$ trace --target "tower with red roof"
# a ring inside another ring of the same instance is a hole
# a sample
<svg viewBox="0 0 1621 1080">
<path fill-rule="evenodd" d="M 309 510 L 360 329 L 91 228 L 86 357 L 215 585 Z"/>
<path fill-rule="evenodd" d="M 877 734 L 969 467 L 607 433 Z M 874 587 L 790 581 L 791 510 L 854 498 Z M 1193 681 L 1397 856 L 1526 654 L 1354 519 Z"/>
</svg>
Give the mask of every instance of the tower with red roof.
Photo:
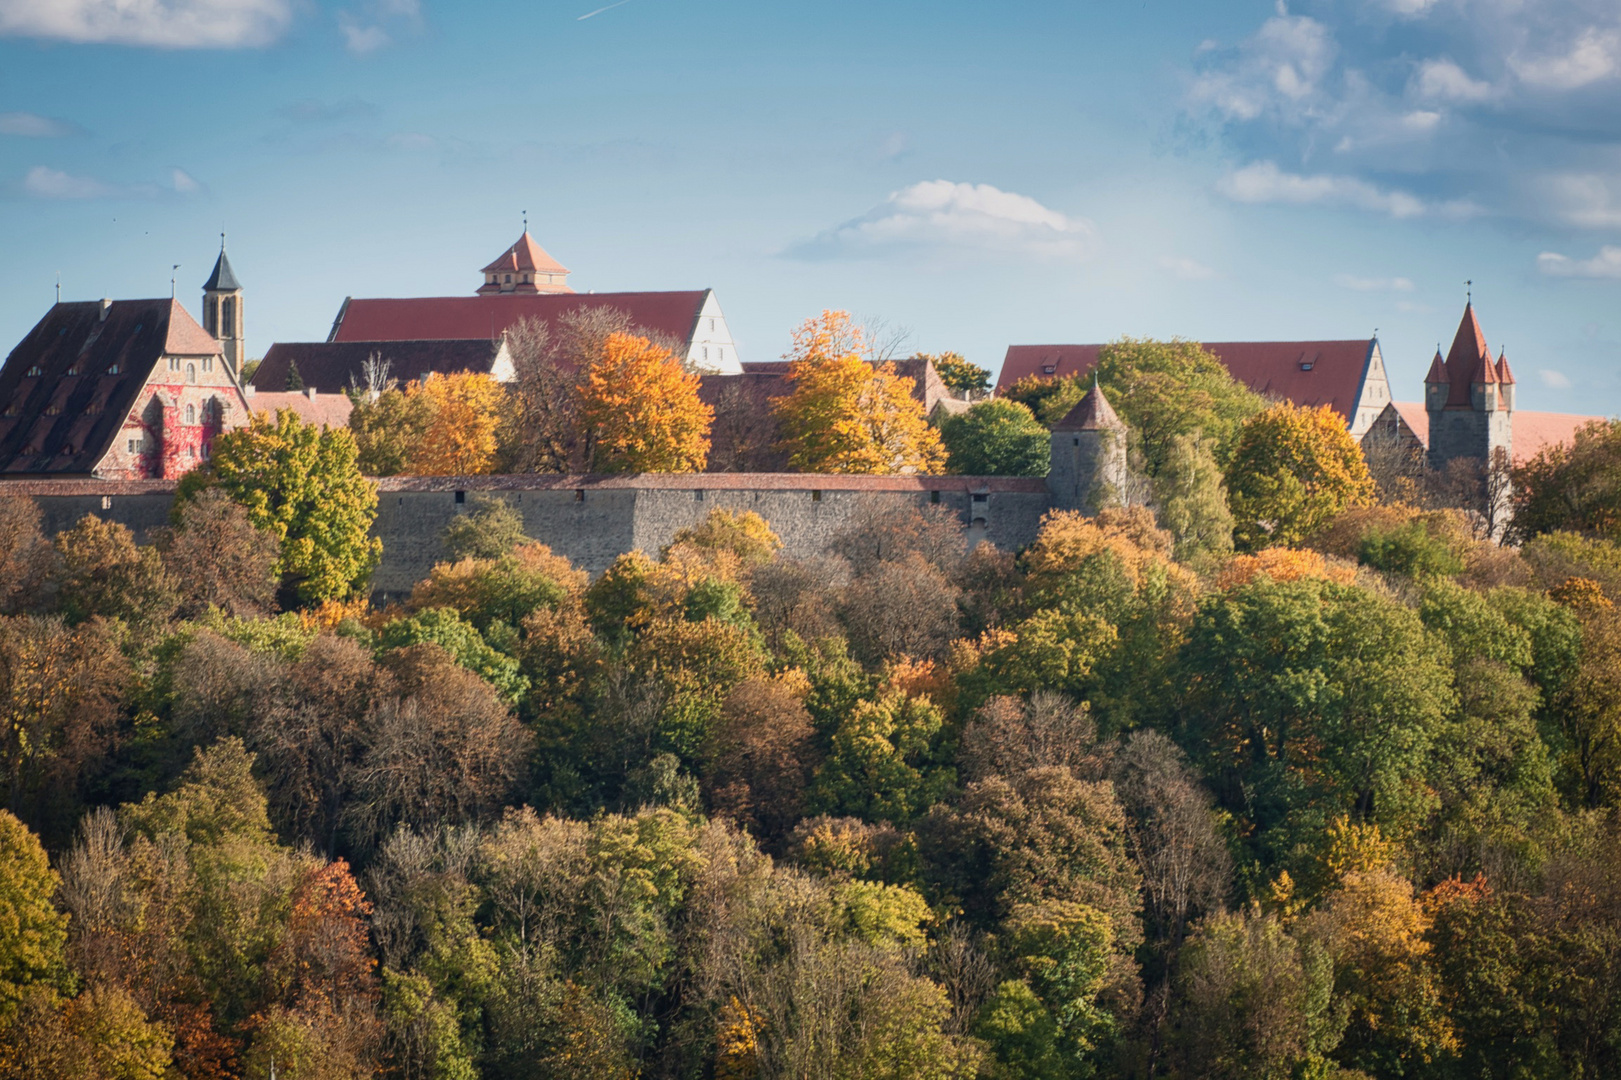
<svg viewBox="0 0 1621 1080">
<path fill-rule="evenodd" d="M 1452 346 L 1444 359 L 1438 349 L 1425 380 L 1425 406 L 1429 423 L 1429 457 L 1432 468 L 1442 469 L 1452 460 L 1463 458 L 1487 464 L 1499 448 L 1512 456 L 1512 424 L 1515 383 L 1505 352 L 1494 361 L 1471 302 L 1467 305 Z"/>
<path fill-rule="evenodd" d="M 477 290 L 480 295 L 498 294 L 523 295 L 574 293 L 565 281 L 571 272 L 546 253 L 532 237 L 526 227 L 521 237 L 498 258 L 483 269 L 485 283 Z"/>
<path fill-rule="evenodd" d="M 1112 407 L 1094 377 L 1094 385 L 1073 409 L 1051 428 L 1050 468 L 1048 483 L 1054 509 L 1077 510 L 1090 515 L 1104 502 L 1120 498 L 1126 479 L 1126 426 Z"/>
</svg>

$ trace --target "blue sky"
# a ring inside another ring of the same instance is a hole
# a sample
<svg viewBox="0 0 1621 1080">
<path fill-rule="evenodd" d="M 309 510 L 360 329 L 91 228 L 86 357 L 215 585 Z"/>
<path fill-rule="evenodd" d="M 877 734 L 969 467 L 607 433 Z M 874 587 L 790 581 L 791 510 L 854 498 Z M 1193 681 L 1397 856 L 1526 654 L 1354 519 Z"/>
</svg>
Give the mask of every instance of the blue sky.
<svg viewBox="0 0 1621 1080">
<path fill-rule="evenodd" d="M 1431 351 L 1454 332 L 1469 278 L 1492 347 L 1506 344 L 1528 409 L 1618 414 L 1621 399 L 1621 5 L 1603 0 L 1352 0 L 1311 3 L 963 4 L 634 0 L 525 0 L 453 5 L 424 0 L 0 0 L 0 342 L 16 342 L 50 305 L 58 271 L 65 299 L 162 295 L 178 262 L 179 294 L 194 311 L 223 228 L 247 298 L 250 354 L 277 340 L 323 339 L 343 296 L 459 295 L 476 289 L 479 269 L 517 236 L 521 213 L 580 290 L 716 288 L 746 359 L 780 355 L 796 322 L 833 306 L 911 329 L 913 348 L 959 350 L 994 369 L 1008 343 L 1100 341 L 1126 334 L 1223 340 L 1381 336 L 1398 397 L 1417 401 Z"/>
</svg>

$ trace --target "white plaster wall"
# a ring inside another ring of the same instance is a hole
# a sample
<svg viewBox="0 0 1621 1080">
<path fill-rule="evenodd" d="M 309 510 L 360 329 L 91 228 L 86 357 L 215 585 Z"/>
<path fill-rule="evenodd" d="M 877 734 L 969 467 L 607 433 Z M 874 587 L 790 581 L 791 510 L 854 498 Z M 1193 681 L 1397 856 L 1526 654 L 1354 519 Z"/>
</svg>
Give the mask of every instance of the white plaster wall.
<svg viewBox="0 0 1621 1080">
<path fill-rule="evenodd" d="M 718 374 L 738 375 L 742 373 L 740 358 L 715 294 L 711 290 L 707 296 L 694 332 L 687 359 L 692 364 Z"/>
</svg>

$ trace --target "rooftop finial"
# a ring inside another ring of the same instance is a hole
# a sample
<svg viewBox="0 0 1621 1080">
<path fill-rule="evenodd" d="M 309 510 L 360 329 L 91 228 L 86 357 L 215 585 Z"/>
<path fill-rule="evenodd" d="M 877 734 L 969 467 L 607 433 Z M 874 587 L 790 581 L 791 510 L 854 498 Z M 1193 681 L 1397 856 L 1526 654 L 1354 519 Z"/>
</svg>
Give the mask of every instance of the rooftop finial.
<svg viewBox="0 0 1621 1080">
<path fill-rule="evenodd" d="M 523 231 L 526 235 L 528 231 L 527 222 L 527 210 L 522 210 L 523 227 Z"/>
<path fill-rule="evenodd" d="M 181 264 L 173 264 L 171 275 L 171 299 L 176 299 L 176 280 L 177 272 Z"/>
<path fill-rule="evenodd" d="M 223 229 L 220 234 L 221 238 L 221 253 L 224 253 L 226 245 L 226 234 Z"/>
<path fill-rule="evenodd" d="M 1466 280 L 1466 303 L 1472 305 L 1472 279 Z"/>
<path fill-rule="evenodd" d="M 61 300 L 61 275 L 59 270 L 56 275 L 56 303 L 60 304 Z"/>
</svg>

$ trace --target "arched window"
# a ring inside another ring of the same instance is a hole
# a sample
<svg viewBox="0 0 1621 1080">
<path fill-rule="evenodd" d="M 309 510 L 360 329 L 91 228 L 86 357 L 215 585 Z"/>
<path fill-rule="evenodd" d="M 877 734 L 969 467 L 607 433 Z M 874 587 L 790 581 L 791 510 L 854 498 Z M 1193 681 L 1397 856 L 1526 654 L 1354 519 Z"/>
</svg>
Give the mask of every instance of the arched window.
<svg viewBox="0 0 1621 1080">
<path fill-rule="evenodd" d="M 189 425 L 196 423 L 196 405 L 187 403 L 185 413 L 185 422 Z"/>
<path fill-rule="evenodd" d="M 196 383 L 196 365 L 188 362 L 186 366 L 186 381 L 189 383 Z"/>
<path fill-rule="evenodd" d="M 228 297 L 223 300 L 222 305 L 221 324 L 216 337 L 237 337 L 235 330 L 235 298 Z"/>
</svg>

